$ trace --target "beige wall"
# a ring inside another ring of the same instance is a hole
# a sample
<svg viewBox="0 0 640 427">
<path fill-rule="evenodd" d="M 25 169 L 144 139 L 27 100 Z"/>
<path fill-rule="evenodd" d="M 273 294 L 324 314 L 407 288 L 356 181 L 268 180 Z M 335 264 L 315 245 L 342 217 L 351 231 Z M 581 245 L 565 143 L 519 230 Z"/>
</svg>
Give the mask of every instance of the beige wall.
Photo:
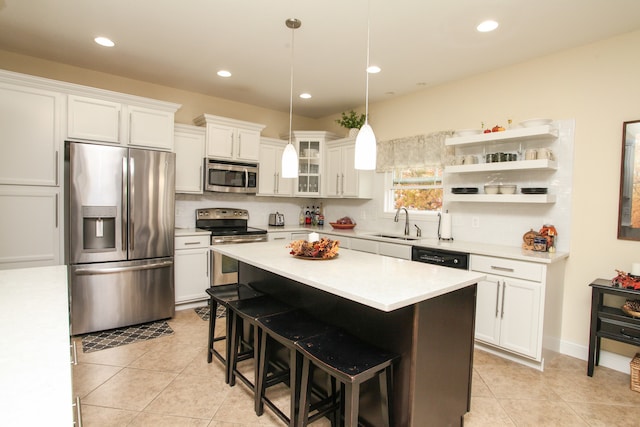
<svg viewBox="0 0 640 427">
<path fill-rule="evenodd" d="M 616 238 L 622 126 L 623 121 L 640 119 L 638 72 L 640 64 L 637 48 L 640 44 L 640 31 L 534 60 L 376 104 L 370 106 L 370 121 L 379 140 L 446 129 L 479 128 L 481 121 L 488 125 L 505 124 L 508 118 L 518 121 L 536 117 L 567 119 L 575 118 L 576 122 L 571 242 L 565 284 L 563 342 L 582 347 L 588 344 L 590 293 L 588 285 L 593 278 L 613 278 L 616 269 L 630 269 L 631 262 L 640 262 L 640 242 L 621 241 Z M 204 112 L 267 124 L 264 135 L 276 137 L 288 128 L 288 114 L 188 92 L 104 74 L 0 51 L 0 68 L 184 104 L 177 116 L 177 122 L 191 123 L 192 118 Z M 319 120 L 296 118 L 294 128 L 336 130 L 335 115 Z M 604 344 L 625 355 L 632 355 L 638 347 Z"/>
</svg>

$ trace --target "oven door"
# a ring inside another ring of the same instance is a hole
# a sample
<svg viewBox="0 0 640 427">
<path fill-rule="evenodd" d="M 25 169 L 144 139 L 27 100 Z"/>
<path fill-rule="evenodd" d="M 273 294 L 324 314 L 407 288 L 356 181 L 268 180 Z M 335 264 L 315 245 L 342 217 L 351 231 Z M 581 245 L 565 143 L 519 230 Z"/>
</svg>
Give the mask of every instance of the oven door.
<svg viewBox="0 0 640 427">
<path fill-rule="evenodd" d="M 249 164 L 228 162 L 206 159 L 205 162 L 206 167 L 205 184 L 205 191 L 222 192 L 245 193 L 256 193 L 258 186 L 258 168 L 257 164 Z"/>
</svg>

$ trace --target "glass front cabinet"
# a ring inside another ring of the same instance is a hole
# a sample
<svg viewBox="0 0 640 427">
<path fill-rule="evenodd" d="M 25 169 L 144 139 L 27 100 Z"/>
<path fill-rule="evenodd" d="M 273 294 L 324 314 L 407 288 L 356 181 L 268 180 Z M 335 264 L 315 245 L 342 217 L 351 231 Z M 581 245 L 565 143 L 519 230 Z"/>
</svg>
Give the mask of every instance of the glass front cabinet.
<svg viewBox="0 0 640 427">
<path fill-rule="evenodd" d="M 295 194 L 302 196 L 319 196 L 324 194 L 323 183 L 323 172 L 325 152 L 325 143 L 338 138 L 339 136 L 328 132 L 308 131 L 292 131 L 292 138 L 298 152 L 299 164 L 299 174 L 295 188 Z"/>
</svg>

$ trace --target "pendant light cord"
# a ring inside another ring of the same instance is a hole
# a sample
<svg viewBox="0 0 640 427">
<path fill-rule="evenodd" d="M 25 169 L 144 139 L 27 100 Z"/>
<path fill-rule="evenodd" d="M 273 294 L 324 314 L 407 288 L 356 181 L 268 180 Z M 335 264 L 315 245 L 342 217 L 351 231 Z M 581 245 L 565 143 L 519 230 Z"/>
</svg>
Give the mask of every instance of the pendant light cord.
<svg viewBox="0 0 640 427">
<path fill-rule="evenodd" d="M 295 28 L 291 28 L 291 41 L 290 64 L 290 106 L 289 113 L 290 117 L 289 126 L 289 142 L 291 145 L 292 139 L 292 114 L 293 94 L 294 72 L 293 54 L 294 52 L 294 36 Z"/>
<path fill-rule="evenodd" d="M 368 112 L 369 90 L 369 76 L 370 54 L 370 1 L 368 1 L 367 22 L 367 44 L 366 67 L 366 84 L 365 107 L 365 124 L 368 124 Z"/>
</svg>

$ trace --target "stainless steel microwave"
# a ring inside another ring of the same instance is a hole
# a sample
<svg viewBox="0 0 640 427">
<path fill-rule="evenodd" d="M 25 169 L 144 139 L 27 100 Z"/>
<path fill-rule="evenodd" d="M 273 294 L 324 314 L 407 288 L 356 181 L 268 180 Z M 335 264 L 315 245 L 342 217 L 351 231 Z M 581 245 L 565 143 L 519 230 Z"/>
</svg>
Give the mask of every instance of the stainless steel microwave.
<svg viewBox="0 0 640 427">
<path fill-rule="evenodd" d="M 205 190 L 215 192 L 250 193 L 256 193 L 258 188 L 258 163 L 247 163 L 231 162 L 214 159 L 205 159 Z"/>
</svg>

